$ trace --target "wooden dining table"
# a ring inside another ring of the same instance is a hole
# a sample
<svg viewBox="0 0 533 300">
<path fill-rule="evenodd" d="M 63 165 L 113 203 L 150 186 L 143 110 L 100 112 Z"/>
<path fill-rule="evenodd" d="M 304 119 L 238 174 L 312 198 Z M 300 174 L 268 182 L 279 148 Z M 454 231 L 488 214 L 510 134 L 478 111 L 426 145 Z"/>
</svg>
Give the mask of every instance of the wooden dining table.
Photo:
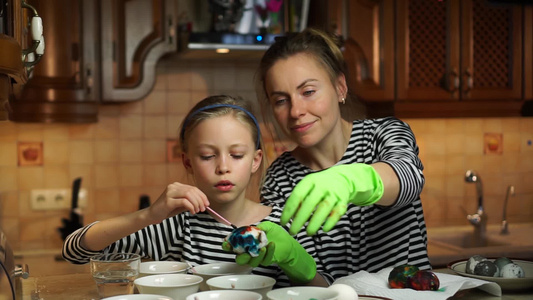
<svg viewBox="0 0 533 300">
<path fill-rule="evenodd" d="M 34 277 L 30 277 L 21 281 L 22 300 L 86 300 L 99 299 L 95 283 L 90 273 L 84 271 L 84 273 L 53 275 Z M 517 292 L 504 292 L 502 297 L 496 297 L 478 289 L 468 289 L 460 291 L 450 299 L 487 300 L 501 299 L 508 300 L 525 300 L 533 299 L 533 290 Z M 455 274 L 447 269 L 435 269 L 434 272 L 439 273 Z"/>
</svg>

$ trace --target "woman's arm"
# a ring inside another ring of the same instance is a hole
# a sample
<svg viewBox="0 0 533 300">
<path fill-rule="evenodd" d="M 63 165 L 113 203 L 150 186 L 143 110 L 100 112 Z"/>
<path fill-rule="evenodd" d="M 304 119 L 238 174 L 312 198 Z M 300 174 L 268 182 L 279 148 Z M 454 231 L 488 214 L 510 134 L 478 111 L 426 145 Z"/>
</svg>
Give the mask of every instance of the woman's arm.
<svg viewBox="0 0 533 300">
<path fill-rule="evenodd" d="M 375 203 L 383 206 L 389 206 L 395 203 L 398 198 L 399 193 L 400 189 L 400 185 L 398 177 L 390 165 L 382 162 L 377 162 L 379 163 L 372 164 L 372 166 L 380 176 L 382 180 L 384 188 L 384 193 L 380 200 Z"/>
<path fill-rule="evenodd" d="M 372 165 L 381 177 L 384 187 L 384 193 L 382 198 L 376 204 L 384 206 L 401 206 L 409 204 L 419 198 L 421 192 L 425 182 L 423 174 L 423 166 L 418 156 L 419 150 L 414 134 L 407 123 L 395 118 L 387 118 L 376 130 L 375 140 L 377 153 L 376 158 L 377 162 Z"/>
</svg>

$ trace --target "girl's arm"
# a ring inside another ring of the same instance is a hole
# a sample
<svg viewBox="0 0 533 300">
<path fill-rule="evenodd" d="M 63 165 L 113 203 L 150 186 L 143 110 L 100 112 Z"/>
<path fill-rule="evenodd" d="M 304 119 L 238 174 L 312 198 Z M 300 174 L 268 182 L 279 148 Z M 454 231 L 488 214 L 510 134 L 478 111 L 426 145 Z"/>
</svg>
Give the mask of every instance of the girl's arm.
<svg viewBox="0 0 533 300">
<path fill-rule="evenodd" d="M 205 209 L 209 204 L 206 195 L 196 187 L 175 182 L 169 185 L 164 192 L 153 205 L 147 208 L 124 215 L 98 222 L 89 227 L 81 237 L 80 244 L 83 248 L 89 251 L 100 251 L 118 240 L 152 224 L 157 224 L 168 218 L 188 210 L 193 214 L 206 210 Z"/>
</svg>

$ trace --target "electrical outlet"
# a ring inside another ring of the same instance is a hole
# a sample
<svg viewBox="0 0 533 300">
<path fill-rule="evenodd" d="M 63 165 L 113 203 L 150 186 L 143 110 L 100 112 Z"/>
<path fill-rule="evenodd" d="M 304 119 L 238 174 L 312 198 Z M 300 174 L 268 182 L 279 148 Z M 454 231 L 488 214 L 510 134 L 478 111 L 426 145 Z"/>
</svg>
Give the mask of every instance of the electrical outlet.
<svg viewBox="0 0 533 300">
<path fill-rule="evenodd" d="M 70 209 L 72 204 L 71 197 L 71 189 L 42 189 L 38 190 L 32 190 L 30 195 L 31 199 L 31 205 L 32 209 L 37 210 L 51 210 Z M 86 207 L 87 201 L 87 189 L 80 189 L 78 196 L 78 207 L 82 208 Z"/>
</svg>

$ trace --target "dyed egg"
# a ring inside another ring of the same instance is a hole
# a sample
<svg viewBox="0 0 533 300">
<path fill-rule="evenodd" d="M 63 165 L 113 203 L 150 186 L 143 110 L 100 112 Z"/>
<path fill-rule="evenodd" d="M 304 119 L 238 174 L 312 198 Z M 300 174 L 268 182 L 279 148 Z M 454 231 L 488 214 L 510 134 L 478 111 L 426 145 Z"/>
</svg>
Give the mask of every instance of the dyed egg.
<svg viewBox="0 0 533 300">
<path fill-rule="evenodd" d="M 487 260 L 485 260 L 480 262 L 475 266 L 474 270 L 474 274 L 476 275 L 494 277 L 498 277 L 500 273 L 500 272 L 496 264 L 491 261 Z"/>
<path fill-rule="evenodd" d="M 510 259 L 506 257 L 498 257 L 494 262 L 500 271 L 500 272 L 499 276 L 501 277 L 502 276 L 501 273 L 502 270 L 505 265 L 513 263 L 514 262 Z"/>
<path fill-rule="evenodd" d="M 245 253 L 249 253 L 251 256 L 256 257 L 259 255 L 259 250 L 268 244 L 268 240 L 265 232 L 254 226 L 245 226 L 234 229 L 226 238 L 232 247 L 234 252 L 238 254 Z"/>
<path fill-rule="evenodd" d="M 480 255 L 475 255 L 471 257 L 470 257 L 466 264 L 466 273 L 471 274 L 475 274 L 474 271 L 475 268 L 478 263 L 486 260 L 486 258 Z"/>
<path fill-rule="evenodd" d="M 435 291 L 439 289 L 440 283 L 439 279 L 433 272 L 426 270 L 419 270 L 412 276 L 410 280 L 411 288 L 418 290 L 428 290 Z"/>
<path fill-rule="evenodd" d="M 419 270 L 418 267 L 412 265 L 404 264 L 405 265 L 400 265 L 393 268 L 389 274 L 388 278 L 388 282 L 391 288 L 395 289 L 400 288 L 407 288 L 411 287 L 410 284 L 410 278 Z"/>
<path fill-rule="evenodd" d="M 503 267 L 501 271 L 500 270 L 501 277 L 508 278 L 521 278 L 525 277 L 525 273 L 522 267 L 514 263 L 512 263 L 504 266 Z"/>
</svg>

